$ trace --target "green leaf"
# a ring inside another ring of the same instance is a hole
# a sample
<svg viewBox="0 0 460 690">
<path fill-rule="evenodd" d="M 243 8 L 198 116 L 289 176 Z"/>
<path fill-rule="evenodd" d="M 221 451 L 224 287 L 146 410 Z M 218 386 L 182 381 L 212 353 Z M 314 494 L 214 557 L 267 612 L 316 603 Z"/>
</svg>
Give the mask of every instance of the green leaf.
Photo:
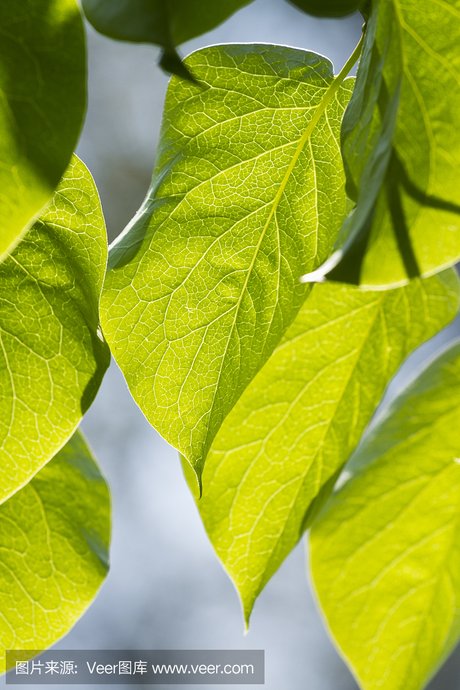
<svg viewBox="0 0 460 690">
<path fill-rule="evenodd" d="M 186 64 L 200 80 L 200 86 L 174 78 L 169 88 L 157 165 L 149 195 L 135 218 L 111 250 L 110 267 L 102 299 L 102 322 L 105 335 L 135 399 L 151 423 L 200 472 L 214 435 L 239 396 L 273 350 L 301 306 L 309 290 L 298 279 L 306 268 L 318 266 L 329 253 L 347 208 L 338 137 L 343 110 L 351 92 L 351 83 L 333 79 L 331 62 L 312 53 L 276 46 L 231 45 L 208 48 L 191 55 Z"/>
<path fill-rule="evenodd" d="M 3 651 L 7 649 L 39 650 L 51 646 L 72 627 L 94 598 L 108 571 L 108 550 L 110 538 L 110 501 L 108 489 L 81 435 L 76 433 L 53 460 L 35 476 L 31 482 L 0 507 L 0 637 L 0 647 Z M 3 652 L 0 656 L 0 673 L 5 672 L 5 656 Z"/>
<path fill-rule="evenodd" d="M 364 3 L 364 0 L 289 0 L 289 2 L 305 12 L 312 15 L 322 17 L 343 17 L 359 10 Z"/>
<path fill-rule="evenodd" d="M 83 164 L 75 157 L 45 213 L 11 254 L 0 265 L 0 503 L 26 483 L 64 444 L 74 431 L 93 399 L 109 361 L 108 349 L 98 333 L 98 303 L 106 266 L 107 250 L 104 222 L 96 189 L 89 173 Z"/>
<path fill-rule="evenodd" d="M 2 164 L 0 168 L 0 261 L 11 251 L 48 202 L 70 161 L 82 125 L 86 103 L 86 58 L 83 22 L 76 0 L 22 0 L 18 2 L 0 2 L 0 23 L 2 30 L 0 45 L 0 157 Z"/>
<path fill-rule="evenodd" d="M 137 42 L 148 42 L 163 47 L 163 55 L 159 63 L 165 70 L 183 76 L 191 75 L 176 51 L 176 46 L 209 31 L 220 24 L 235 12 L 251 2 L 251 0 L 171 0 L 82 0 L 83 8 L 88 19 L 99 32 L 115 39 Z"/>
<path fill-rule="evenodd" d="M 203 496 L 197 505 L 212 544 L 239 592 L 247 622 L 257 596 L 302 535 L 312 516 L 331 489 L 337 475 L 355 447 L 380 400 L 387 384 L 405 357 L 416 347 L 434 334 L 457 314 L 459 302 L 459 282 L 453 270 L 425 281 L 415 281 L 406 288 L 374 292 L 333 284 L 317 285 L 282 342 L 234 407 L 216 437 L 208 457 L 203 476 Z"/>
<path fill-rule="evenodd" d="M 460 345 L 458 341 L 432 363 L 396 400 L 358 450 L 351 465 L 354 475 L 332 499 L 313 528 L 311 536 L 312 569 L 315 587 L 330 630 L 364 690 L 421 690 L 435 670 L 450 652 L 460 636 L 460 435 Z"/>
<path fill-rule="evenodd" d="M 328 275 L 329 279 L 371 286 L 401 285 L 414 276 L 432 274 L 460 260 L 460 187 L 458 183 L 458 170 L 460 166 L 460 50 L 460 0 L 429 0 L 422 10 L 418 0 L 374 0 L 362 59 L 352 100 L 345 116 L 342 136 L 349 195 L 358 205 L 343 227 L 338 250 L 323 268 L 323 273 L 339 262 Z"/>
</svg>

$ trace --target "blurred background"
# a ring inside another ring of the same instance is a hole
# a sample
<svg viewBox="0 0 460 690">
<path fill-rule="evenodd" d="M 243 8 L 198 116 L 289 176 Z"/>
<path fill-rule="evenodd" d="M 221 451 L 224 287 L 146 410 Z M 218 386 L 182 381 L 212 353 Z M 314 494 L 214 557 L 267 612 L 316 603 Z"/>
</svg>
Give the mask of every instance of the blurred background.
<svg viewBox="0 0 460 690">
<path fill-rule="evenodd" d="M 63 648 L 164 649 L 249 648 L 266 650 L 266 690 L 352 690 L 358 687 L 329 640 L 311 594 L 304 545 L 298 545 L 256 603 L 249 635 L 243 636 L 243 622 L 237 595 L 209 544 L 192 499 L 183 479 L 177 455 L 151 428 L 130 397 L 121 374 L 113 363 L 96 400 L 82 426 L 110 485 L 113 498 L 113 539 L 110 574 L 93 606 L 59 645 Z M 93 173 L 102 198 L 110 239 L 114 240 L 137 209 L 147 192 L 158 138 L 167 78 L 156 65 L 158 54 L 156 48 L 111 41 L 88 29 L 89 69 L 89 111 L 78 152 Z M 208 44 L 228 42 L 265 42 L 292 45 L 328 55 L 338 72 L 356 44 L 362 27 L 359 15 L 338 21 L 312 19 L 279 0 L 259 0 L 230 19 L 224 26 L 182 47 L 183 55 Z M 432 683 L 429 690 L 452 690 L 460 687 L 460 654 L 456 654 Z M 391 396 L 430 348 L 418 352 L 389 391 Z M 458 324 L 437 339 L 436 345 L 459 331 Z"/>
</svg>

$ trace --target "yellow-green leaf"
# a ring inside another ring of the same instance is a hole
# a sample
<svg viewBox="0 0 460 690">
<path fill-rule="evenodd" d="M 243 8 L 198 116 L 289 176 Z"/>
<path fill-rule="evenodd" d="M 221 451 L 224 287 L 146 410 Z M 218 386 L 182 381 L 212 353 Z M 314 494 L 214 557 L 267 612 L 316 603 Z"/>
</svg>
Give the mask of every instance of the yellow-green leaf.
<svg viewBox="0 0 460 690">
<path fill-rule="evenodd" d="M 337 474 L 350 456 L 376 408 L 389 381 L 405 357 L 421 343 L 433 335 L 455 316 L 459 303 L 459 283 L 453 270 L 441 276 L 414 282 L 405 288 L 375 292 L 333 284 L 317 285 L 280 345 L 229 414 L 214 441 L 203 474 L 203 495 L 197 504 L 211 542 L 238 590 L 247 621 L 257 596 L 302 535 L 311 518 L 330 491 Z"/>
<path fill-rule="evenodd" d="M 460 638 L 460 344 L 456 343 L 435 360 L 396 400 L 360 447 L 351 464 L 352 477 L 334 496 L 313 528 L 311 536 L 312 569 L 315 587 L 331 633 L 354 672 L 363 690 L 421 690 Z"/>
<path fill-rule="evenodd" d="M 0 265 L 0 503 L 24 485 L 64 444 L 72 434 L 92 401 L 109 362 L 109 352 L 98 331 L 99 323 L 98 307 L 107 258 L 107 243 L 104 222 L 98 196 L 90 174 L 82 163 L 75 157 L 46 211 L 12 253 Z"/>
<path fill-rule="evenodd" d="M 322 269 L 323 273 L 339 262 L 327 275 L 331 279 L 371 286 L 393 286 L 419 275 L 430 275 L 460 260 L 460 188 L 458 176 L 460 159 L 460 0 L 427 0 L 422 4 L 417 0 L 373 0 L 362 60 L 358 72 L 355 91 L 344 119 L 342 137 L 349 195 L 358 205 L 343 227 L 338 250 Z"/>
<path fill-rule="evenodd" d="M 187 64 L 200 81 L 198 85 L 173 77 L 167 96 L 158 160 L 150 192 L 136 217 L 112 248 L 110 265 L 102 300 L 102 321 L 104 333 L 134 397 L 151 424 L 200 472 L 214 435 L 239 396 L 273 350 L 309 293 L 298 277 L 308 268 L 317 267 L 330 251 L 346 211 L 343 172 L 338 138 L 343 111 L 350 95 L 351 83 L 333 77 L 331 62 L 315 54 L 277 46 L 230 45 L 199 50 L 187 59 Z"/>
<path fill-rule="evenodd" d="M 81 435 L 76 433 L 53 460 L 35 476 L 29 484 L 0 506 L 0 673 L 5 672 L 5 649 L 40 650 L 52 645 L 71 628 L 93 600 L 107 573 L 110 532 L 110 501 L 107 487 Z"/>
</svg>

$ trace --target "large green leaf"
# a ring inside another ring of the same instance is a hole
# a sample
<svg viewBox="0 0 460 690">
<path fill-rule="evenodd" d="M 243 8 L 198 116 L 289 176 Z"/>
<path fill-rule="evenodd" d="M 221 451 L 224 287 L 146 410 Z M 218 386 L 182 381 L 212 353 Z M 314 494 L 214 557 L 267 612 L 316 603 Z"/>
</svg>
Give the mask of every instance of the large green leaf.
<svg viewBox="0 0 460 690">
<path fill-rule="evenodd" d="M 240 394 L 270 354 L 308 294 L 298 277 L 309 267 L 314 268 L 328 255 L 346 211 L 346 202 L 338 136 L 344 107 L 352 86 L 333 79 L 331 63 L 320 56 L 295 49 L 273 46 L 234 45 L 208 48 L 194 53 L 186 62 L 203 83 L 199 86 L 173 77 L 168 93 L 158 161 L 150 192 L 136 217 L 111 250 L 111 260 L 102 300 L 102 322 L 105 336 L 138 404 L 154 427 L 200 472 L 214 434 Z"/>
<path fill-rule="evenodd" d="M 88 19 L 98 31 L 115 39 L 137 42 L 150 42 L 163 47 L 162 65 L 166 70 L 179 74 L 186 74 L 176 50 L 176 46 L 210 30 L 221 23 L 237 10 L 250 3 L 253 0 L 169 0 L 82 0 L 83 8 Z"/>
<path fill-rule="evenodd" d="M 45 213 L 11 254 L 0 265 L 0 503 L 22 486 L 58 451 L 72 434 L 93 399 L 109 361 L 109 350 L 98 333 L 98 303 L 106 266 L 107 246 L 104 223 L 97 192 L 91 177 L 83 164 L 74 159 Z"/>
<path fill-rule="evenodd" d="M 349 457 L 380 400 L 386 385 L 408 353 L 446 324 L 458 310 L 460 285 L 454 271 L 395 290 L 374 292 L 330 284 L 316 286 L 282 342 L 227 417 L 211 448 L 203 475 L 203 496 L 197 505 L 211 541 L 240 594 L 246 621 L 258 594 L 300 538 L 312 515 L 329 491 L 337 473 Z"/>
<path fill-rule="evenodd" d="M 460 153 L 460 0 L 427 0 L 422 7 L 418 0 L 374 0 L 362 59 L 352 100 L 345 116 L 343 131 L 343 150 L 346 164 L 349 195 L 357 202 L 357 207 L 344 225 L 340 242 L 342 246 L 323 269 L 323 273 L 339 261 L 338 266 L 328 274 L 331 279 L 373 286 L 401 285 L 413 276 L 432 274 L 460 259 L 460 186 L 458 182 Z"/>
<path fill-rule="evenodd" d="M 460 344 L 456 343 L 441 355 L 396 401 L 359 449 L 351 465 L 354 475 L 332 499 L 313 528 L 311 538 L 312 568 L 315 587 L 331 632 L 365 690 L 420 690 L 453 647 L 460 635 Z"/>
<path fill-rule="evenodd" d="M 83 23 L 76 0 L 30 0 L 12 1 L 4 0 L 0 5 L 0 24 L 2 31 L 0 45 L 0 157 L 0 261 L 16 244 L 50 199 L 61 177 L 68 165 L 78 137 L 84 116 L 86 96 L 86 59 Z"/>
<path fill-rule="evenodd" d="M 107 573 L 110 532 L 110 500 L 107 487 L 81 435 L 77 432 L 55 458 L 33 478 L 31 482 L 0 507 L 0 649 L 0 673 L 5 671 L 5 649 L 40 650 L 53 644 L 72 627 L 94 598 Z"/>
</svg>

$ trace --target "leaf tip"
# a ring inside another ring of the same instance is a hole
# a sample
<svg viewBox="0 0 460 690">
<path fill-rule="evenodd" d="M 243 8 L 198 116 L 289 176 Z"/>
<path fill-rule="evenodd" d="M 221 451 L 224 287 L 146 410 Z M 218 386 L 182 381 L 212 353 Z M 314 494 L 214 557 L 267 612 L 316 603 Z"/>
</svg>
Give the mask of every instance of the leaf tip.
<svg viewBox="0 0 460 690">
<path fill-rule="evenodd" d="M 175 49 L 167 49 L 162 52 L 159 61 L 159 66 L 166 72 L 191 82 L 196 85 L 201 85 L 201 83 L 194 75 Z"/>
<path fill-rule="evenodd" d="M 246 605 L 242 599 L 241 600 L 243 611 L 243 634 L 245 638 L 249 634 L 250 624 L 251 613 L 253 608 L 251 604 Z"/>
<path fill-rule="evenodd" d="M 201 500 L 203 495 L 203 491 L 202 474 L 200 473 L 201 474 L 196 474 L 197 488 L 197 496 L 198 500 Z"/>
<path fill-rule="evenodd" d="M 179 457 L 181 462 L 182 468 L 186 481 L 195 500 L 200 500 L 203 495 L 202 467 L 193 463 L 179 452 Z"/>
<path fill-rule="evenodd" d="M 250 621 L 255 601 L 254 597 L 245 595 L 243 591 L 240 590 L 235 581 L 234 583 L 239 597 L 242 610 L 243 618 L 243 635 L 246 636 L 249 634 L 250 625 Z"/>
</svg>

